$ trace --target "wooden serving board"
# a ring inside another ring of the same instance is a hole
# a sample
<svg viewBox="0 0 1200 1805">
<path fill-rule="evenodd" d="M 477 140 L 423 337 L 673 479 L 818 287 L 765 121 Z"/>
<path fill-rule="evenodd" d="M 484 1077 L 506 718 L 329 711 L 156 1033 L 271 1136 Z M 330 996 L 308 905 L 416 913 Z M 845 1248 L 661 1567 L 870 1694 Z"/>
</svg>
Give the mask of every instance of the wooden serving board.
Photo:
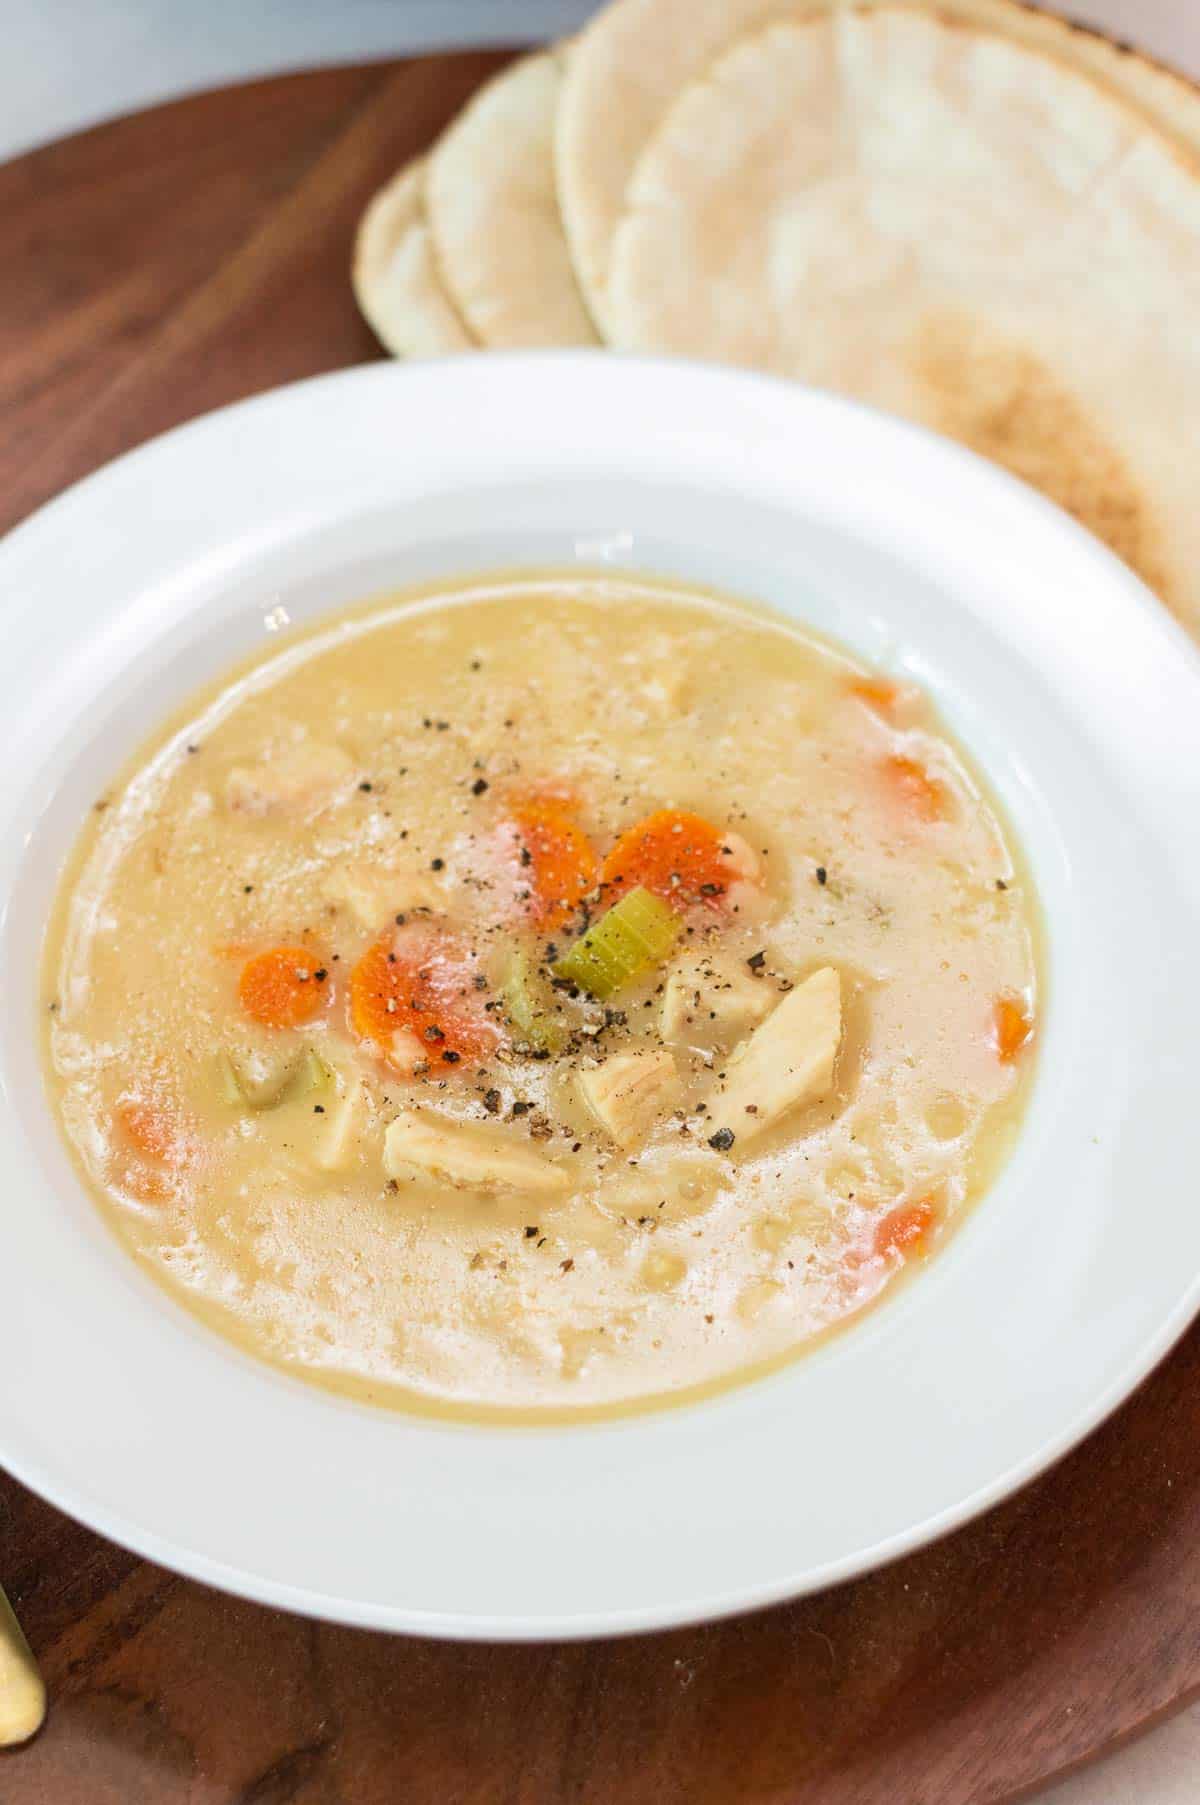
<svg viewBox="0 0 1200 1805">
<path fill-rule="evenodd" d="M 77 1526 L 0 1474 L 0 1570 L 45 1670 L 52 1702 L 48 1726 L 28 1749 L 0 1756 L 3 1805 L 623 1805 L 973 1805 L 1010 1800 L 1139 1731 L 1200 1687 L 1200 1329 L 1109 1424 L 1046 1478 L 955 1536 L 878 1574 L 807 1601 L 726 1624 L 607 1644 L 501 1647 L 445 1645 L 328 1627 L 228 1598 L 150 1566 Z M 501 58 L 471 54 L 289 77 L 191 99 L 58 143 L 0 169 L 0 528 L 110 457 L 191 416 L 269 386 L 378 356 L 346 284 L 354 221 L 372 189 L 429 140 Z M 912 1422 L 912 1459 L 922 1459 L 920 1420 Z"/>
</svg>

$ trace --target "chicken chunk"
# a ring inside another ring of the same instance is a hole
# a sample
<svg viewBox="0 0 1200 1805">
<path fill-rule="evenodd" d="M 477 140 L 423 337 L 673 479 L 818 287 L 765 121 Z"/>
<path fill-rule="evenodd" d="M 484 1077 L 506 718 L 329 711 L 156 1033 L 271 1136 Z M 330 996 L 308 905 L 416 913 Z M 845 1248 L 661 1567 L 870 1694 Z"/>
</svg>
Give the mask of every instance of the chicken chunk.
<svg viewBox="0 0 1200 1805">
<path fill-rule="evenodd" d="M 708 1046 L 723 1042 L 728 1044 L 761 1021 L 778 1001 L 777 992 L 761 978 L 753 975 L 744 961 L 724 955 L 689 951 L 672 966 L 666 979 L 661 1016 L 662 1038 L 671 1044 Z"/>
<path fill-rule="evenodd" d="M 665 670 L 641 683 L 638 693 L 647 712 L 659 719 L 668 720 L 675 718 L 686 712 L 686 676 L 681 670 Z"/>
<path fill-rule="evenodd" d="M 658 1118 L 672 1107 L 679 1096 L 679 1079 L 672 1054 L 666 1047 L 616 1054 L 595 1067 L 582 1070 L 577 1078 L 580 1092 L 595 1117 L 621 1147 L 629 1149 L 643 1140 Z"/>
<path fill-rule="evenodd" d="M 667 634 L 655 634 L 641 649 L 645 661 L 642 666 L 644 674 L 634 691 L 648 713 L 660 719 L 669 720 L 686 712 L 689 673 L 680 660 L 678 647 Z"/>
<path fill-rule="evenodd" d="M 760 883 L 763 874 L 761 860 L 748 841 L 741 834 L 727 829 L 722 836 L 728 865 L 735 878 L 751 884 Z"/>
<path fill-rule="evenodd" d="M 256 765 L 233 767 L 226 778 L 225 799 L 229 811 L 257 817 L 309 813 L 325 805 L 348 785 L 354 774 L 354 764 L 347 753 L 335 745 L 303 741 Z"/>
<path fill-rule="evenodd" d="M 509 1190 L 546 1198 L 562 1194 L 571 1187 L 571 1176 L 563 1167 L 497 1129 L 485 1129 L 452 1120 L 419 1108 L 403 1112 L 390 1123 L 384 1139 L 384 1169 L 391 1178 L 404 1179 L 419 1175 L 437 1177 L 459 1188 L 484 1191 Z"/>
<path fill-rule="evenodd" d="M 361 928 L 374 932 L 398 915 L 444 907 L 445 893 L 436 881 L 424 873 L 383 868 L 364 864 L 352 864 L 334 869 L 324 882 L 323 892 L 327 900 L 340 909 L 345 908 Z"/>
<path fill-rule="evenodd" d="M 710 1143 L 724 1149 L 753 1139 L 793 1109 L 824 1094 L 830 1088 L 842 1031 L 840 979 L 833 967 L 819 969 L 787 996 L 739 1048 L 708 1100 L 706 1120 L 711 1130 Z"/>
<path fill-rule="evenodd" d="M 330 1172 L 344 1169 L 353 1162 L 356 1147 L 370 1119 L 370 1100 L 366 1085 L 357 1077 L 346 1081 L 335 1101 L 327 1106 L 327 1120 L 316 1151 L 316 1163 L 321 1170 Z"/>
</svg>

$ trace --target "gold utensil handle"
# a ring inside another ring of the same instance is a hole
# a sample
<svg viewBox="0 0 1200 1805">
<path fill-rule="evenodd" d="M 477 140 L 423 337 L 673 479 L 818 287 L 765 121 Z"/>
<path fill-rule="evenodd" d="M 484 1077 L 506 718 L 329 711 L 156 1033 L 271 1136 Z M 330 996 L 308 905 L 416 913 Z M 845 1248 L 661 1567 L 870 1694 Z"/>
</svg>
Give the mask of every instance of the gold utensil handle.
<svg viewBox="0 0 1200 1805">
<path fill-rule="evenodd" d="M 45 1687 L 31 1651 L 4 1592 L 0 1588 L 0 1747 L 22 1742 L 33 1736 L 43 1721 L 46 1703 Z"/>
</svg>

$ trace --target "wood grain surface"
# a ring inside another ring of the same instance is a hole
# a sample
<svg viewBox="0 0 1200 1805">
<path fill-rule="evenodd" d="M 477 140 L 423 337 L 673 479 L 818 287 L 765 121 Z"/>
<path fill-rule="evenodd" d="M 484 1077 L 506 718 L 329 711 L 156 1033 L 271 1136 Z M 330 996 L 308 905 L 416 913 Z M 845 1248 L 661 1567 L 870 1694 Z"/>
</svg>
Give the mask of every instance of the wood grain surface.
<svg viewBox="0 0 1200 1805">
<path fill-rule="evenodd" d="M 1010 1800 L 1145 1727 L 1200 1685 L 1200 1330 L 1108 1425 L 1042 1481 L 953 1537 L 880 1573 L 814 1599 L 722 1625 L 612 1643 L 514 1648 L 444 1645 L 323 1626 L 225 1597 L 150 1566 L 77 1526 L 0 1474 L 0 1573 L 42 1662 L 52 1698 L 48 1725 L 28 1748 L 0 1756 L 2 1805 L 681 1805 L 975 1805 Z M 355 218 L 372 189 L 430 137 L 501 58 L 474 54 L 284 78 L 187 100 L 44 149 L 0 170 L 0 526 L 6 526 L 109 457 L 193 415 L 272 385 L 379 355 L 354 308 L 345 278 Z M 920 1422 L 913 1422 L 912 1459 L 922 1459 Z"/>
</svg>

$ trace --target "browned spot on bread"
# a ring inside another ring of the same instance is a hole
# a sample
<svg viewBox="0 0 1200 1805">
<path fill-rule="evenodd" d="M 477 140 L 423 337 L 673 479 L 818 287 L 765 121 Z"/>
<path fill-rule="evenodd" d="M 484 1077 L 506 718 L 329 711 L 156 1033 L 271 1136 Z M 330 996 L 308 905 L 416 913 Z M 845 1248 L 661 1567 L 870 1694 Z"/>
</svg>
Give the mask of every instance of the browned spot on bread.
<svg viewBox="0 0 1200 1805">
<path fill-rule="evenodd" d="M 1104 542 L 1169 604 L 1171 587 L 1152 506 L 1122 455 L 1111 445 L 1077 399 L 1038 357 L 979 322 L 940 312 L 925 319 L 910 350 L 910 366 L 919 383 L 926 422 L 1031 484 L 1067 511 Z"/>
</svg>

